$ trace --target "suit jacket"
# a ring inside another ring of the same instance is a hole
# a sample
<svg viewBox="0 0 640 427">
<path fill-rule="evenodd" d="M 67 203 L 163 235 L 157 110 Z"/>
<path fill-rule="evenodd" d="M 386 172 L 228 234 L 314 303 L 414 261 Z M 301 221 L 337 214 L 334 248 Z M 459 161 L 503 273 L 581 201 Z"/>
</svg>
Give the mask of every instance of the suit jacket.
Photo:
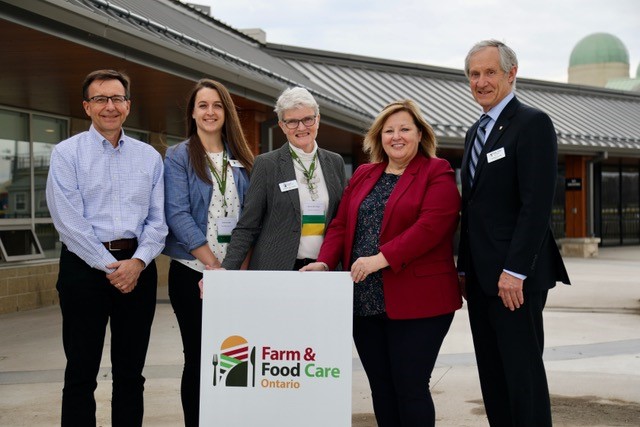
<svg viewBox="0 0 640 427">
<path fill-rule="evenodd" d="M 164 159 L 165 201 L 165 213 L 169 231 L 163 253 L 173 258 L 192 260 L 196 258 L 189 252 L 207 243 L 206 235 L 208 219 L 208 213 L 214 186 L 200 179 L 191 165 L 188 150 L 189 140 L 168 148 Z M 232 167 L 234 182 L 238 193 L 241 209 L 249 182 L 248 172 L 243 167 Z M 226 148 L 229 159 L 233 158 L 232 153 Z"/>
<path fill-rule="evenodd" d="M 504 269 L 527 276 L 524 285 L 524 292 L 551 289 L 557 280 L 569 284 L 569 278 L 550 227 L 550 219 L 557 174 L 557 141 L 553 124 L 547 114 L 523 104 L 515 96 L 506 106 L 498 118 L 479 157 L 473 186 L 469 180 L 469 157 L 474 142 L 478 121 L 467 131 L 461 172 L 462 188 L 462 209 L 461 232 L 458 260 L 458 270 L 462 272 L 474 272 L 485 294 L 497 296 L 499 276 Z M 497 154 L 490 163 L 487 159 L 487 153 Z"/>
<path fill-rule="evenodd" d="M 257 156 L 255 161 L 250 184 L 245 200 L 244 209 L 239 221 L 233 232 L 222 267 L 229 269 L 239 269 L 249 250 L 253 249 L 248 269 L 255 270 L 292 270 L 296 259 L 301 236 L 302 218 L 298 189 L 281 192 L 279 184 L 296 179 L 294 165 L 290 153 L 289 143 L 285 143 L 280 149 Z M 318 148 L 318 156 L 329 195 L 329 200 L 326 218 L 326 226 L 335 215 L 346 182 L 343 158 L 338 154 Z"/>
<path fill-rule="evenodd" d="M 453 236 L 459 220 L 460 197 L 456 186 L 454 173 L 447 161 L 439 158 L 428 158 L 418 153 L 410 163 L 398 181 L 385 206 L 379 239 L 381 251 L 390 264 L 382 273 L 386 314 L 393 319 L 425 318 L 453 312 L 462 306 L 453 255 Z M 387 166 L 387 162 L 362 165 L 358 168 L 345 191 L 337 214 L 327 231 L 318 259 L 334 269 L 340 261 L 347 268 L 353 263 L 351 256 L 360 205 L 374 187 Z"/>
</svg>

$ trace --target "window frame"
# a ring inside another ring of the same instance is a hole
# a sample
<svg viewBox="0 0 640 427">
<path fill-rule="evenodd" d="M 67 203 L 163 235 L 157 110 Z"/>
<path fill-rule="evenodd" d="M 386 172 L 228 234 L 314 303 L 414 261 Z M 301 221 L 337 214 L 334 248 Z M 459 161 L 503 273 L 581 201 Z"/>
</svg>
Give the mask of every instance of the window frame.
<svg viewBox="0 0 640 427">
<path fill-rule="evenodd" d="M 0 229 L 0 254 L 5 262 L 12 262 L 39 259 L 43 259 L 46 257 L 35 231 L 32 226 L 2 226 Z M 4 241 L 2 233 L 8 231 L 29 231 L 31 238 L 31 242 L 37 253 L 33 254 L 9 255 Z"/>
<path fill-rule="evenodd" d="M 34 141 L 36 134 L 34 117 L 38 116 L 46 120 L 52 119 L 61 121 L 60 128 L 64 133 L 62 140 L 71 136 L 72 124 L 72 117 L 33 110 L 17 108 L 0 103 L 0 110 L 27 115 L 28 125 L 28 137 L 23 141 L 28 143 L 30 164 L 29 179 L 29 189 L 26 193 L 26 210 L 21 212 L 29 212 L 25 218 L 0 218 L 0 231 L 13 230 L 30 230 L 30 239 L 38 253 L 25 255 L 7 255 L 7 247 L 2 243 L 0 249 L 0 267 L 6 266 L 13 262 L 35 260 L 33 259 L 52 260 L 57 259 L 57 256 L 52 255 L 49 251 L 45 251 L 36 232 L 36 225 L 41 224 L 53 224 L 53 220 L 50 216 L 42 217 L 38 216 L 38 208 L 47 201 L 43 190 L 40 195 L 35 189 L 37 169 L 42 165 L 35 164 L 35 144 L 39 142 L 52 143 L 44 141 Z M 7 195 L 8 205 L 16 200 L 11 195 Z M 54 145 L 61 141 L 57 141 Z"/>
</svg>

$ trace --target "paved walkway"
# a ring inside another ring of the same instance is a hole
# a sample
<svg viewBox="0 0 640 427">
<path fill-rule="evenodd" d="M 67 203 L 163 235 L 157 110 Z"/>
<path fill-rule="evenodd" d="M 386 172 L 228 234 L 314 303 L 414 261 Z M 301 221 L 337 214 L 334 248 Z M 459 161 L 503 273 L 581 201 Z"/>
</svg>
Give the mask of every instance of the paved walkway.
<svg viewBox="0 0 640 427">
<path fill-rule="evenodd" d="M 559 286 L 550 293 L 545 316 L 546 332 L 546 360 L 556 426 L 601 426 L 640 425 L 640 246 L 602 249 L 597 259 L 566 258 L 566 263 L 574 286 Z M 61 343 L 61 320 L 58 306 L 0 316 L 0 426 L 53 426 L 59 424 L 60 400 L 65 360 Z M 437 410 L 438 426 L 464 427 L 486 426 L 475 365 L 466 309 L 458 312 L 443 346 L 432 380 L 432 390 Z M 146 368 L 145 426 L 179 426 L 182 422 L 179 389 L 182 355 L 178 327 L 166 295 L 166 289 L 161 287 Z M 366 378 L 354 349 L 353 392 L 353 425 L 361 427 L 375 426 Z M 99 426 L 109 426 L 109 404 L 111 391 L 109 349 L 106 344 L 97 393 Z"/>
</svg>

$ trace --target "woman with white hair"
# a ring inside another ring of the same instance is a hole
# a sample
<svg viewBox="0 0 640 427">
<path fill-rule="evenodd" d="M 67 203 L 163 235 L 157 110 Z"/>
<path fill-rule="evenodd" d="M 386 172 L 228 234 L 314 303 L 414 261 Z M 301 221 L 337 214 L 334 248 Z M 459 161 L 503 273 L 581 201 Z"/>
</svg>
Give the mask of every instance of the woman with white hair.
<svg viewBox="0 0 640 427">
<path fill-rule="evenodd" d="M 296 270 L 316 260 L 327 226 L 335 215 L 346 182 L 343 158 L 339 155 L 318 147 L 316 138 L 320 121 L 319 106 L 311 94 L 304 88 L 287 88 L 276 101 L 275 111 L 278 116 L 278 123 L 288 141 L 279 149 L 257 156 L 253 167 L 250 186 L 244 201 L 244 207 L 238 223 L 233 232 L 222 267 L 231 270 L 239 269 L 251 250 L 248 268 L 252 270 Z"/>
</svg>

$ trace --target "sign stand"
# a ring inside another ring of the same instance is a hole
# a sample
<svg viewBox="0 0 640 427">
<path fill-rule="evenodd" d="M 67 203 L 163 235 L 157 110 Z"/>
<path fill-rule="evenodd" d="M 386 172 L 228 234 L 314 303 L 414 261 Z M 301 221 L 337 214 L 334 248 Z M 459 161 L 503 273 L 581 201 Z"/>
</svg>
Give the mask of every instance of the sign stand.
<svg viewBox="0 0 640 427">
<path fill-rule="evenodd" d="M 250 425 L 326 427 L 351 426 L 352 329 L 352 311 L 353 285 L 348 272 L 317 272 L 243 271 L 212 270 L 204 272 L 200 421 L 201 426 L 222 425 Z"/>
</svg>

